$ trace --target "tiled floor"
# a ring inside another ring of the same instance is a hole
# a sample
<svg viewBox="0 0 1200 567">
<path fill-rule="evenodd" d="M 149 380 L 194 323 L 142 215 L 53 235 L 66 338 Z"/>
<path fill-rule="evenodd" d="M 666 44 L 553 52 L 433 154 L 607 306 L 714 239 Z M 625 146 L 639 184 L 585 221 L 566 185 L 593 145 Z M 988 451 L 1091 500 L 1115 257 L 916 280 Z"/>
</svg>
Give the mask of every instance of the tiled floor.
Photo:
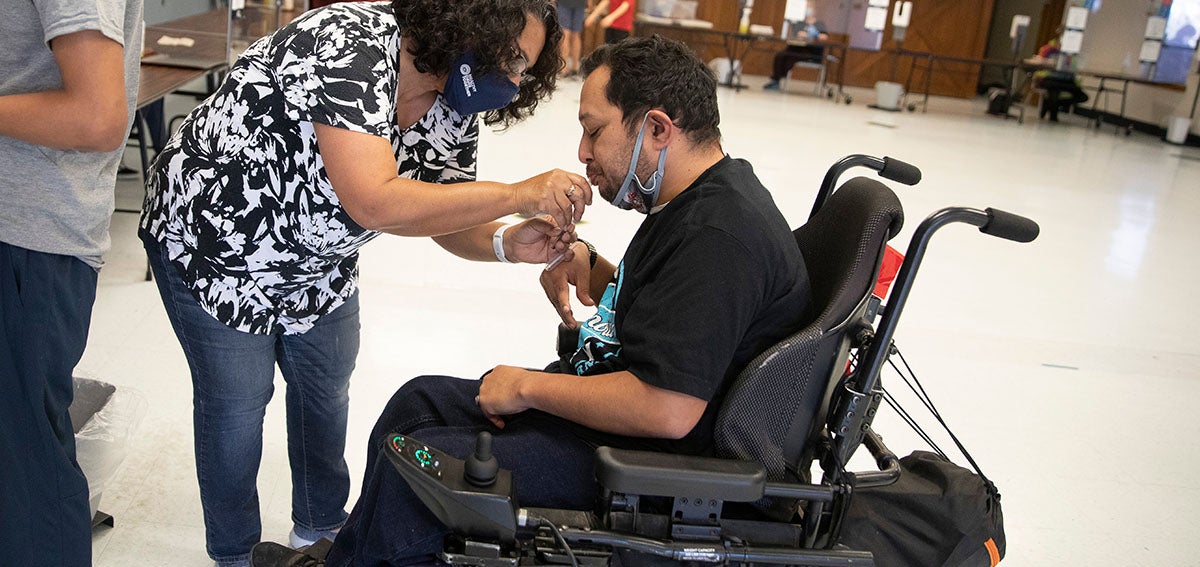
<svg viewBox="0 0 1200 567">
<path fill-rule="evenodd" d="M 965 227 L 948 227 L 932 241 L 897 340 L 949 422 L 1002 492 L 1009 544 L 1006 565 L 1195 565 L 1200 487 L 1190 476 L 1200 464 L 1195 448 L 1200 426 L 1192 405 L 1200 396 L 1200 348 L 1189 333 L 1200 312 L 1186 288 L 1200 279 L 1200 264 L 1192 258 L 1200 241 L 1200 149 L 1176 147 L 1144 134 L 1126 136 L 1086 128 L 1081 118 L 1068 115 L 1061 124 L 1007 121 L 984 115 L 984 101 L 937 101 L 928 114 L 888 113 L 865 108 L 874 95 L 862 90 L 850 107 L 807 96 L 808 85 L 797 83 L 790 94 L 720 91 L 725 151 L 750 160 L 792 223 L 804 220 L 826 167 L 846 154 L 892 155 L 921 166 L 925 179 L 917 188 L 898 188 L 909 222 L 897 241 L 903 245 L 921 218 L 944 206 L 998 207 L 1039 220 L 1043 235 L 1026 246 L 991 238 Z M 366 434 L 389 394 L 407 379 L 425 372 L 474 377 L 497 363 L 540 365 L 551 358 L 556 317 L 536 283 L 538 267 L 467 263 L 443 252 L 428 240 L 381 237 L 362 252 L 363 347 L 353 384 L 348 458 L 357 494 Z M 144 257 L 135 236 L 135 216 L 117 213 L 112 225 L 113 249 L 101 277 L 90 342 L 78 371 L 143 393 L 148 409 L 124 465 L 103 495 L 101 509 L 115 515 L 117 526 L 97 533 L 93 547 L 97 566 L 208 566 L 191 449 L 190 386 L 186 364 L 164 315 L 154 284 L 143 281 Z M 480 177 L 510 182 L 554 167 L 582 171 L 576 159 L 578 82 L 569 82 L 533 119 L 504 133 L 483 134 L 479 167 Z M 268 409 L 260 487 L 265 538 L 283 542 L 290 527 L 289 488 L 281 399 Z M 640 218 L 598 202 L 579 231 L 610 256 L 618 258 Z M 887 413 L 876 424 L 898 454 L 921 448 L 915 437 Z M 137 181 L 119 184 L 120 204 L 137 206 L 140 190 Z"/>
</svg>

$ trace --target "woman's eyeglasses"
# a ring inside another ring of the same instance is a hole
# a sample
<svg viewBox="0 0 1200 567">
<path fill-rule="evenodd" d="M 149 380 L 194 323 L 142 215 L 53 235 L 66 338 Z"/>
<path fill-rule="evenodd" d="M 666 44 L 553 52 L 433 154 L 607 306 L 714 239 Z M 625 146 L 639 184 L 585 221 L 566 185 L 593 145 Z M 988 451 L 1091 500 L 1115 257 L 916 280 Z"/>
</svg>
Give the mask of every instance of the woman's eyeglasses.
<svg viewBox="0 0 1200 567">
<path fill-rule="evenodd" d="M 515 47 L 511 49 L 512 57 L 508 60 L 499 66 L 511 77 L 524 79 L 528 70 L 530 65 L 528 59 Z"/>
</svg>

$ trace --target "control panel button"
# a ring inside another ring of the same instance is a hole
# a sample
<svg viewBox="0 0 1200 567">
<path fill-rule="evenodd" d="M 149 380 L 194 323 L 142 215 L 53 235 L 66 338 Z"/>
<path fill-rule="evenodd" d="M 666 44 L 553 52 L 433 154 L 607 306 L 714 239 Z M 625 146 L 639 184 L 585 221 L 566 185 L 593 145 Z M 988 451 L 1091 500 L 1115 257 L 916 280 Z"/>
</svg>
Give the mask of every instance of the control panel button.
<svg viewBox="0 0 1200 567">
<path fill-rule="evenodd" d="M 433 462 L 433 458 L 426 448 L 424 449 L 419 449 L 414 452 L 414 455 L 419 463 L 423 466 L 429 466 Z"/>
</svg>

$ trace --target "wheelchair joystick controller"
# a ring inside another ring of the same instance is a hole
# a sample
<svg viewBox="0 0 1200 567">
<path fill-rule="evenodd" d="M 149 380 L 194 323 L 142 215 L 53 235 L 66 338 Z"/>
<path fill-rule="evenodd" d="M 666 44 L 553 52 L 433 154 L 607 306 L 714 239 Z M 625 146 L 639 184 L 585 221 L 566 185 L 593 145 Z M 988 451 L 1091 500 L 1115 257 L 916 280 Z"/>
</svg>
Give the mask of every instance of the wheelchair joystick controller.
<svg viewBox="0 0 1200 567">
<path fill-rule="evenodd" d="M 515 542 L 517 525 L 518 505 L 510 471 L 501 469 L 492 453 L 492 436 L 486 432 L 480 432 L 476 440 L 475 451 L 465 461 L 456 458 L 405 434 L 391 433 L 384 438 L 384 453 L 395 469 L 419 498 L 442 523 L 458 534 L 467 537 L 510 543 Z"/>
<path fill-rule="evenodd" d="M 492 435 L 486 431 L 482 431 L 477 434 L 475 450 L 471 456 L 466 460 L 464 468 L 464 478 L 470 485 L 481 488 L 492 486 L 495 482 L 499 469 L 499 465 L 492 453 Z"/>
</svg>

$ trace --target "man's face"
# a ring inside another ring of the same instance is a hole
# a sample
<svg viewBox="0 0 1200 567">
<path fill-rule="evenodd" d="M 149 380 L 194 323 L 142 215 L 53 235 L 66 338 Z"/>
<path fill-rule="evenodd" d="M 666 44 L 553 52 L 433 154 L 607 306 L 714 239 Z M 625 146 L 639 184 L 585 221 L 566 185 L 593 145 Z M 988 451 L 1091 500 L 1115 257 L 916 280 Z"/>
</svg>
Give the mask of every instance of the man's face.
<svg viewBox="0 0 1200 567">
<path fill-rule="evenodd" d="M 610 76 L 610 69 L 606 66 L 600 66 L 589 75 L 582 88 L 579 112 L 579 119 L 583 130 L 578 150 L 578 159 L 587 166 L 587 177 L 605 200 L 611 202 L 619 190 L 626 176 L 635 141 L 638 132 L 628 132 L 622 120 L 622 111 L 606 99 L 605 92 Z M 636 171 L 639 177 L 644 179 L 653 173 L 656 163 L 648 157 L 644 142 L 642 153 L 638 160 Z M 642 123 L 639 117 L 636 123 Z"/>
</svg>

